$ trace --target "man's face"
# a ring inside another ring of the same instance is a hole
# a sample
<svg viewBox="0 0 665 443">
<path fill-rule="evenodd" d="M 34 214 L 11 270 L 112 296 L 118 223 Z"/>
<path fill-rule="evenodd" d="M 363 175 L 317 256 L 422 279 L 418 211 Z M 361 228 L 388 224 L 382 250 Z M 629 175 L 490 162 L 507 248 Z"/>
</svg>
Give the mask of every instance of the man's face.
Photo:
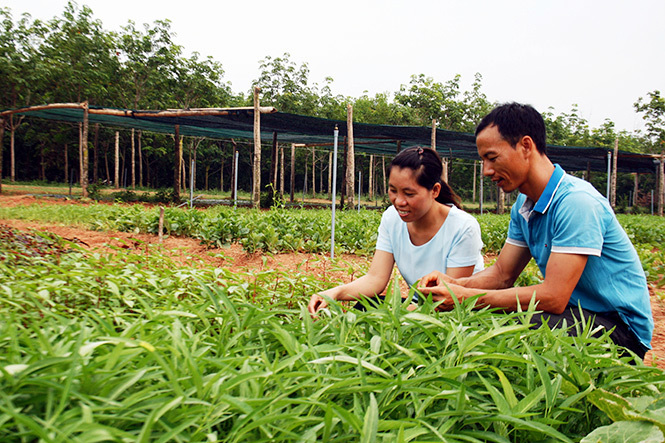
<svg viewBox="0 0 665 443">
<path fill-rule="evenodd" d="M 519 188 L 527 179 L 529 164 L 523 145 L 519 141 L 514 148 L 502 137 L 495 125 L 490 125 L 481 131 L 476 138 L 478 153 L 482 160 L 483 166 L 483 174 L 491 179 L 495 183 L 505 192 L 510 192 Z"/>
</svg>

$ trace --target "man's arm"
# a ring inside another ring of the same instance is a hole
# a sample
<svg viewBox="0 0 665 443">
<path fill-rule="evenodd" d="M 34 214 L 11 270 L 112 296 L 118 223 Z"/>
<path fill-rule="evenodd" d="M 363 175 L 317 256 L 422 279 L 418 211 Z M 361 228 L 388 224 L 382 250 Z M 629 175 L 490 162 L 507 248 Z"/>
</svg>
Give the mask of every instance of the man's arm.
<svg viewBox="0 0 665 443">
<path fill-rule="evenodd" d="M 484 270 L 465 278 L 455 278 L 455 275 L 445 274 L 435 271 L 422 278 L 420 283 L 420 287 L 443 286 L 444 281 L 446 283 L 464 287 L 484 289 L 499 289 L 511 287 L 531 258 L 528 248 L 524 248 L 506 243 L 502 249 L 497 259 L 494 264 Z"/>
<path fill-rule="evenodd" d="M 516 267 L 510 266 L 502 271 L 500 266 L 516 264 L 508 262 L 491 267 L 486 270 L 460 282 L 463 285 L 447 284 L 451 291 L 459 300 L 481 294 L 477 305 L 503 308 L 509 310 L 516 310 L 518 305 L 523 309 L 527 309 L 534 294 L 540 310 L 557 314 L 562 313 L 567 305 L 588 260 L 588 256 L 573 254 L 551 253 L 548 261 L 545 280 L 537 285 L 514 288 L 505 288 L 505 284 L 510 280 L 505 277 Z M 446 286 L 442 285 L 419 288 L 424 294 L 432 293 L 434 299 L 443 301 L 441 309 L 451 309 L 454 304 Z M 471 284 L 484 284 L 490 288 L 475 287 Z M 524 254 L 518 254 L 517 258 L 524 260 Z M 498 280 L 493 283 L 490 279 L 495 276 Z M 511 249 L 517 247 L 510 245 Z"/>
</svg>

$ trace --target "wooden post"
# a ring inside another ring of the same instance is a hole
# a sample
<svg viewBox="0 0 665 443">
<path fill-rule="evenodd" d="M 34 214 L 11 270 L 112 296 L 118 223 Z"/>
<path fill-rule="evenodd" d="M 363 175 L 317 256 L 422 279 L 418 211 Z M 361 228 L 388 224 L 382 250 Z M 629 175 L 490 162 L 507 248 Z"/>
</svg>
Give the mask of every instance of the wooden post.
<svg viewBox="0 0 665 443">
<path fill-rule="evenodd" d="M 116 189 L 120 188 L 119 177 L 119 131 L 115 131 L 115 163 L 114 168 L 115 166 L 114 175 L 114 186 Z"/>
<path fill-rule="evenodd" d="M 93 166 L 93 183 L 97 183 L 99 179 L 99 175 L 98 170 L 99 163 L 98 159 L 99 155 L 98 143 L 99 137 L 99 130 L 100 126 L 99 123 L 95 123 L 94 143 L 93 148 L 94 155 Z"/>
<path fill-rule="evenodd" d="M 385 196 L 387 192 L 386 185 L 386 171 L 385 160 L 385 156 L 382 156 L 382 174 L 383 178 L 382 195 Z"/>
<path fill-rule="evenodd" d="M 369 164 L 369 175 L 368 179 L 369 181 L 368 196 L 369 200 L 373 200 L 374 198 L 374 176 L 373 172 L 374 166 L 374 157 L 371 153 L 370 155 Z"/>
<path fill-rule="evenodd" d="M 290 202 L 292 203 L 294 202 L 295 184 L 295 145 L 296 144 L 292 143 L 291 148 L 291 158 L 290 181 Z"/>
<path fill-rule="evenodd" d="M 142 164 L 143 166 L 142 153 L 142 132 L 140 129 L 137 134 L 138 147 L 139 165 L 139 187 L 143 186 L 143 171 Z"/>
<path fill-rule="evenodd" d="M 660 189 L 658 192 L 658 214 L 661 218 L 663 215 L 663 200 L 665 200 L 665 155 L 660 155 L 660 164 L 658 165 L 658 169 L 660 176 Z"/>
<path fill-rule="evenodd" d="M 346 189 L 347 203 L 349 208 L 353 208 L 354 206 L 355 171 L 355 157 L 354 146 L 353 123 L 353 109 L 351 104 L 347 104 L 347 132 L 348 148 L 346 160 L 347 167 L 346 168 Z"/>
<path fill-rule="evenodd" d="M 261 88 L 257 87 L 254 87 L 254 123 L 253 127 L 254 135 L 254 147 L 253 170 L 253 181 L 252 204 L 253 208 L 259 208 L 260 204 L 260 196 L 261 176 L 260 172 L 261 162 L 261 148 L 260 125 L 259 93 Z"/>
<path fill-rule="evenodd" d="M 14 125 L 14 116 L 12 113 L 10 116 L 10 180 L 12 183 L 16 181 L 15 164 L 15 131 L 18 125 Z"/>
<path fill-rule="evenodd" d="M 316 155 L 315 153 L 316 151 L 314 147 L 312 149 L 312 197 L 315 197 L 316 191 L 316 177 L 315 173 L 316 169 L 315 170 Z"/>
<path fill-rule="evenodd" d="M 89 123 L 88 102 L 84 102 L 83 115 L 83 128 L 81 144 L 82 154 L 82 162 L 81 179 L 82 195 L 84 198 L 88 198 L 88 174 L 89 170 L 88 166 L 89 160 L 88 143 Z"/>
<path fill-rule="evenodd" d="M 400 153 L 401 151 L 401 140 L 398 140 L 396 143 L 396 153 Z"/>
<path fill-rule="evenodd" d="M 236 179 L 237 174 L 236 169 L 236 162 L 237 144 L 233 138 L 231 140 L 233 147 L 232 155 L 231 186 L 231 198 L 234 202 L 237 198 L 236 191 L 237 188 Z"/>
<path fill-rule="evenodd" d="M 633 173 L 634 179 L 634 186 L 633 197 L 632 206 L 635 207 L 637 206 L 639 189 L 639 174 L 637 173 Z"/>
<path fill-rule="evenodd" d="M 164 207 L 160 207 L 159 221 L 158 224 L 158 233 L 159 243 L 162 243 L 163 239 L 163 235 L 164 215 L 164 211 L 165 213 Z"/>
<path fill-rule="evenodd" d="M 270 181 L 272 186 L 270 191 L 273 196 L 277 191 L 277 183 L 278 161 L 278 147 L 277 132 L 273 131 L 272 147 L 271 158 Z"/>
<path fill-rule="evenodd" d="M 5 127 L 5 121 L 4 117 L 0 119 L 0 195 L 2 192 L 2 174 L 3 154 L 3 147 L 4 149 L 3 143 Z"/>
<path fill-rule="evenodd" d="M 65 175 L 65 184 L 69 184 L 69 170 L 68 172 L 69 167 L 68 152 L 68 146 L 66 142 L 64 145 L 64 155 Z"/>
<path fill-rule="evenodd" d="M 135 130 L 136 129 L 132 128 L 131 133 L 131 183 L 132 189 L 136 189 L 135 169 L 136 171 L 135 164 Z"/>
<path fill-rule="evenodd" d="M 180 134 L 179 125 L 175 124 L 175 129 L 174 140 L 175 146 L 174 151 L 174 176 L 173 193 L 173 197 L 175 202 L 179 202 L 180 198 L 180 176 L 181 172 L 182 150 L 182 146 L 180 138 Z"/>
<path fill-rule="evenodd" d="M 611 207 L 614 208 L 616 207 L 616 194 L 617 172 L 618 146 L 618 137 L 615 141 L 612 163 L 612 170 L 611 183 L 610 194 L 611 198 L 610 199 Z"/>
<path fill-rule="evenodd" d="M 498 188 L 497 209 L 497 214 L 504 214 L 505 210 L 505 194 L 503 190 L 504 189 Z"/>
<path fill-rule="evenodd" d="M 436 151 L 436 127 L 437 121 L 436 119 L 432 119 L 431 138 L 431 149 L 435 151 Z"/>
<path fill-rule="evenodd" d="M 478 162 L 474 160 L 473 165 L 473 187 L 472 198 L 472 202 L 475 203 L 476 199 L 476 194 L 477 174 L 477 168 Z"/>
<path fill-rule="evenodd" d="M 285 172 L 284 163 L 285 158 L 284 155 L 284 148 L 282 145 L 279 149 L 280 157 L 280 183 L 279 188 L 280 198 L 283 199 L 284 193 L 285 178 L 284 176 Z"/>
</svg>

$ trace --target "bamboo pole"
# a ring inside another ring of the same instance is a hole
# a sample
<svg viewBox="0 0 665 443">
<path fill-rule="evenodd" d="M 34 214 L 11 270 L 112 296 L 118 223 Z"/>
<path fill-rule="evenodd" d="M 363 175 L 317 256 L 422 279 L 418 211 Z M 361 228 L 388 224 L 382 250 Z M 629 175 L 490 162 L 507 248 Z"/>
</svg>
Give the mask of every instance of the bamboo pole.
<svg viewBox="0 0 665 443">
<path fill-rule="evenodd" d="M 239 112 L 246 111 L 254 111 L 255 107 L 233 107 L 231 108 L 195 108 L 180 110 L 171 109 L 162 111 L 148 110 L 124 110 L 105 108 L 95 108 L 89 109 L 89 114 L 107 115 L 129 117 L 177 117 L 190 116 L 213 115 L 228 115 Z M 83 109 L 87 107 L 87 103 L 53 103 L 55 104 L 42 105 L 27 107 L 11 110 L 1 111 L 0 115 L 6 116 L 18 113 L 22 113 L 53 109 Z M 277 112 L 276 108 L 272 107 L 260 107 L 258 112 L 268 114 Z"/>
<path fill-rule="evenodd" d="M 254 123 L 253 127 L 254 137 L 254 147 L 253 170 L 253 180 L 252 203 L 253 208 L 259 208 L 260 204 L 260 196 L 261 176 L 260 172 L 261 160 L 261 148 L 260 125 L 260 117 L 259 96 L 260 88 L 254 87 L 253 97 L 254 101 Z"/>
<path fill-rule="evenodd" d="M 353 209 L 354 205 L 355 172 L 355 157 L 354 146 L 353 123 L 353 109 L 351 104 L 347 104 L 347 141 L 348 147 L 346 159 L 346 194 L 348 207 Z"/>
</svg>

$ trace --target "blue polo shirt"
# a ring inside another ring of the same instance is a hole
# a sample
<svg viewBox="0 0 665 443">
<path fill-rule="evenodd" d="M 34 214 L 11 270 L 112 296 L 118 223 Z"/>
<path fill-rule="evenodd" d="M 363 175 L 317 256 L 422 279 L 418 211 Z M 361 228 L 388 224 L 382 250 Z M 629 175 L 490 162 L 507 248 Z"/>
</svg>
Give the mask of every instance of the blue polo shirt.
<svg viewBox="0 0 665 443">
<path fill-rule="evenodd" d="M 544 277 L 550 252 L 588 255 L 588 260 L 580 279 L 570 298 L 569 305 L 579 306 L 598 313 L 617 312 L 646 348 L 651 349 L 650 345 L 654 326 L 645 274 L 635 249 L 617 219 L 607 200 L 589 183 L 566 173 L 558 164 L 540 198 L 534 202 L 521 193 L 512 208 L 507 243 L 521 247 L 528 247 Z"/>
</svg>

